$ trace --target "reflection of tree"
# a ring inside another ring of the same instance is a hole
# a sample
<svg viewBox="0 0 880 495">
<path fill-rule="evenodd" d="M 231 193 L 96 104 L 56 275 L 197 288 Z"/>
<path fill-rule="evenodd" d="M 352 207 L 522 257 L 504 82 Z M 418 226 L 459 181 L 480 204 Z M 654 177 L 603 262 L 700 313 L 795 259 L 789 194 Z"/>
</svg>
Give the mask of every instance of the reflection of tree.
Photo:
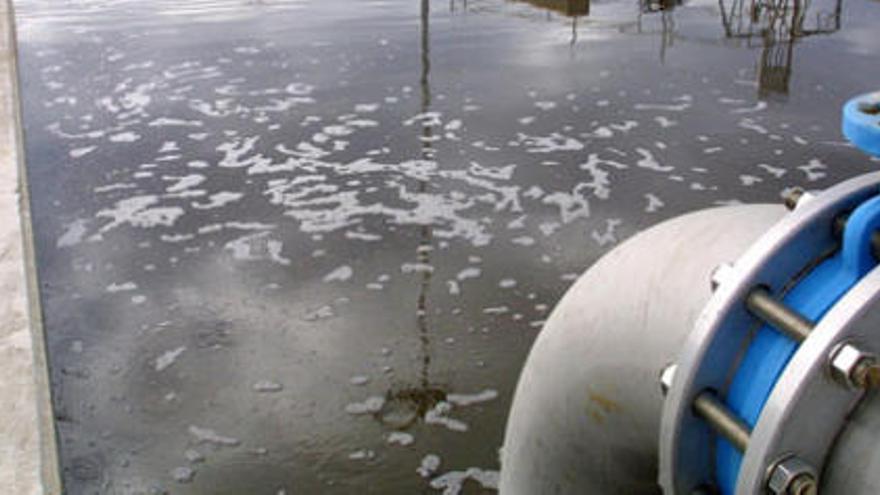
<svg viewBox="0 0 880 495">
<path fill-rule="evenodd" d="M 801 38 L 813 35 L 834 33 L 841 28 L 842 0 L 835 0 L 832 11 L 823 11 L 816 13 L 814 17 L 808 15 L 811 6 L 809 0 L 718 0 L 726 38 L 736 40 L 743 40 L 750 46 L 757 42 L 762 48 L 758 69 L 757 81 L 760 95 L 780 94 L 784 95 L 788 93 L 793 64 L 794 45 Z"/>
<path fill-rule="evenodd" d="M 419 243 L 417 247 L 417 261 L 423 269 L 419 271 L 420 275 L 416 317 L 420 348 L 420 372 L 418 384 L 387 392 L 386 403 L 379 415 L 379 419 L 390 426 L 397 428 L 405 428 L 412 425 L 439 402 L 445 399 L 446 394 L 444 390 L 433 385 L 430 380 L 431 348 L 428 295 L 431 287 L 432 271 L 429 269 L 433 247 L 433 227 L 430 223 L 419 227 Z M 420 77 L 421 99 L 421 112 L 424 117 L 420 139 L 422 160 L 434 160 L 434 150 L 432 145 L 434 129 L 434 122 L 425 115 L 431 108 L 430 65 L 430 40 L 429 25 L 430 9 L 429 0 L 421 0 L 421 73 Z M 423 194 L 430 190 L 427 178 L 418 181 L 418 193 Z"/>
</svg>

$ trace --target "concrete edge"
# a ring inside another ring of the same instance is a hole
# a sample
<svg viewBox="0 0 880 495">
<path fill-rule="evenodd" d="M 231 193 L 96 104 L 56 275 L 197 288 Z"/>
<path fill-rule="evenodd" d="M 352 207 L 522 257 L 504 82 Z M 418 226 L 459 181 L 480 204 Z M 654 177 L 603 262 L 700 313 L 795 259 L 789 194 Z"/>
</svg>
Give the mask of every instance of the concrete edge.
<svg viewBox="0 0 880 495">
<path fill-rule="evenodd" d="M 61 495 L 62 489 L 58 448 L 58 436 L 55 426 L 48 363 L 46 338 L 44 329 L 38 279 L 36 268 L 36 258 L 27 174 L 25 162 L 24 133 L 22 122 L 18 66 L 18 48 L 13 0 L 2 0 L 6 5 L 3 22 L 7 23 L 6 42 L 10 52 L 9 73 L 3 75 L 11 91 L 12 101 L 8 116 L 13 125 L 14 141 L 10 144 L 15 150 L 15 164 L 18 174 L 18 204 L 20 220 L 22 254 L 26 286 L 27 316 L 31 336 L 36 408 L 39 439 L 40 475 L 42 493 L 49 495 Z"/>
</svg>

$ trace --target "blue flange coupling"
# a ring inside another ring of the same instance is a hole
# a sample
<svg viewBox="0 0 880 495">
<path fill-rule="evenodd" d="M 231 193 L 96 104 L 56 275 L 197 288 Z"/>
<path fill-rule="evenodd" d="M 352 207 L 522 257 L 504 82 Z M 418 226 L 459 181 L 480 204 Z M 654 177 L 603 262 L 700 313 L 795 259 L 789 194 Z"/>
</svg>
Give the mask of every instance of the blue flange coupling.
<svg viewBox="0 0 880 495">
<path fill-rule="evenodd" d="M 845 137 L 863 151 L 871 155 L 880 156 L 880 90 L 872 93 L 863 94 L 848 101 L 844 107 L 842 123 L 842 130 Z"/>
<path fill-rule="evenodd" d="M 816 471 L 811 477 L 815 484 L 840 423 L 797 430 L 796 434 L 781 435 L 782 427 L 768 432 L 767 425 L 776 426 L 792 418 L 845 418 L 850 403 L 819 399 L 807 409 L 800 409 L 801 398 L 787 393 L 791 387 L 778 387 L 782 378 L 819 376 L 818 380 L 804 378 L 804 383 L 825 383 L 826 362 L 836 339 L 825 340 L 829 333 L 844 335 L 850 330 L 838 328 L 839 319 L 825 319 L 829 312 L 858 312 L 849 295 L 878 265 L 876 233 L 880 232 L 880 172 L 852 178 L 800 203 L 733 263 L 694 325 L 677 359 L 674 379 L 667 391 L 661 422 L 659 449 L 659 480 L 664 492 L 688 494 L 700 490 L 727 495 L 762 493 L 768 486 L 768 474 L 785 456 L 797 454 L 798 460 Z M 832 388 L 833 396 L 850 397 L 848 388 L 844 393 Z M 795 413 L 785 417 L 775 413 L 782 410 Z M 816 357 L 804 364 L 807 355 Z"/>
</svg>

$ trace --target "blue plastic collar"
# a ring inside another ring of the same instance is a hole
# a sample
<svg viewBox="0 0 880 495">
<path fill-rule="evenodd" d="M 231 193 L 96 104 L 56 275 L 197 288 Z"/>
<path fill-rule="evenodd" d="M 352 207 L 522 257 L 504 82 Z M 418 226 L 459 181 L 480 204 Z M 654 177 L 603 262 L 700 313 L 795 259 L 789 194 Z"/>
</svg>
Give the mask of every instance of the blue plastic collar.
<svg viewBox="0 0 880 495">
<path fill-rule="evenodd" d="M 862 95 L 852 99 L 844 106 L 842 126 L 843 134 L 855 145 L 868 154 L 880 156 L 880 91 Z"/>
<path fill-rule="evenodd" d="M 782 299 L 785 304 L 811 321 L 818 321 L 831 306 L 877 264 L 871 250 L 871 237 L 880 227 L 880 196 L 876 196 L 860 204 L 848 218 L 844 232 L 842 249 L 816 267 L 789 291 Z M 765 325 L 759 330 L 747 351 L 735 375 L 726 397 L 727 406 L 753 428 L 777 380 L 799 344 L 769 325 Z M 716 454 L 716 473 L 717 481 L 723 495 L 730 495 L 734 493 L 743 455 L 725 439 L 718 438 Z"/>
</svg>

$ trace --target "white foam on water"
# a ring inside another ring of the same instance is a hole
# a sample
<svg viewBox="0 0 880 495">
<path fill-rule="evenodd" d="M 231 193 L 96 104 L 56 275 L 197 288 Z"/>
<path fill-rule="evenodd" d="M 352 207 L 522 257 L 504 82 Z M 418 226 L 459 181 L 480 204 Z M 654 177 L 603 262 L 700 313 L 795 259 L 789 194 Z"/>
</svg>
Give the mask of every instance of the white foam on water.
<svg viewBox="0 0 880 495">
<path fill-rule="evenodd" d="M 547 153 L 563 151 L 581 151 L 584 147 L 582 142 L 572 137 L 566 136 L 559 133 L 555 132 L 545 136 L 533 136 L 519 133 L 518 138 L 526 147 L 527 153 Z"/>
<path fill-rule="evenodd" d="M 756 166 L 764 170 L 771 175 L 776 178 L 780 178 L 784 176 L 787 172 L 787 170 L 781 167 L 775 167 L 768 164 L 761 163 Z"/>
<path fill-rule="evenodd" d="M 590 205 L 584 191 L 590 190 L 590 185 L 581 183 L 574 186 L 573 190 L 569 193 L 558 191 L 547 195 L 542 199 L 542 203 L 556 205 L 559 209 L 559 215 L 563 223 L 567 224 L 582 218 L 589 218 L 590 214 Z"/>
<path fill-rule="evenodd" d="M 748 118 L 744 118 L 739 121 L 737 125 L 742 128 L 754 131 L 762 135 L 766 135 L 770 132 L 765 127 L 757 123 L 752 119 Z"/>
<path fill-rule="evenodd" d="M 533 246 L 536 242 L 534 238 L 530 236 L 520 236 L 514 238 L 509 241 L 513 244 L 521 246 Z"/>
<path fill-rule="evenodd" d="M 488 470 L 472 467 L 462 471 L 450 471 L 431 480 L 430 487 L 443 490 L 443 495 L 458 495 L 462 491 L 464 482 L 470 479 L 480 484 L 482 488 L 486 489 L 497 490 L 500 479 L 500 473 L 497 471 Z"/>
<path fill-rule="evenodd" d="M 134 189 L 139 186 L 135 183 L 115 183 L 96 187 L 92 190 L 95 194 L 99 194 L 116 191 L 123 190 Z"/>
<path fill-rule="evenodd" d="M 163 176 L 162 179 L 170 181 L 174 181 L 176 182 L 166 188 L 166 193 L 178 193 L 187 190 L 204 182 L 208 179 L 204 175 L 198 174 L 191 174 L 184 176 Z"/>
<path fill-rule="evenodd" d="M 148 125 L 150 127 L 201 127 L 205 124 L 201 121 L 195 120 L 187 120 L 175 118 L 161 117 L 151 121 Z"/>
<path fill-rule="evenodd" d="M 166 369 L 175 363 L 176 361 L 186 350 L 186 346 L 180 346 L 180 347 L 167 351 L 156 358 L 154 364 L 155 371 L 160 372 Z"/>
<path fill-rule="evenodd" d="M 598 244 L 598 245 L 603 247 L 607 245 L 616 243 L 618 240 L 616 236 L 616 229 L 624 222 L 620 219 L 606 219 L 605 231 L 592 230 L 591 236 Z"/>
<path fill-rule="evenodd" d="M 487 389 L 474 394 L 448 394 L 446 398 L 447 401 L 457 406 L 469 406 L 475 404 L 486 402 L 496 399 L 499 395 L 497 390 L 492 389 Z"/>
<path fill-rule="evenodd" d="M 362 113 L 371 113 L 377 111 L 381 105 L 378 103 L 369 103 L 367 104 L 356 104 L 354 108 L 355 112 Z"/>
<path fill-rule="evenodd" d="M 265 379 L 256 382 L 252 385 L 252 389 L 257 392 L 264 393 L 275 393 L 279 392 L 283 390 L 283 385 L 277 382 L 270 380 Z"/>
<path fill-rule="evenodd" d="M 459 283 L 455 280 L 447 280 L 446 282 L 449 294 L 455 296 L 460 295 L 461 289 Z"/>
<path fill-rule="evenodd" d="M 134 282 L 128 281 L 130 282 L 118 283 L 120 284 L 112 283 L 107 286 L 105 290 L 109 293 L 115 293 L 119 292 L 132 291 L 137 289 L 138 287 Z"/>
<path fill-rule="evenodd" d="M 685 96 L 673 99 L 681 101 L 681 103 L 638 103 L 634 105 L 634 109 L 642 111 L 646 110 L 657 111 L 661 111 L 682 112 L 691 108 L 692 102 L 690 98 Z"/>
<path fill-rule="evenodd" d="M 407 262 L 402 264 L 400 268 L 401 272 L 406 274 L 419 273 L 433 273 L 434 267 L 427 263 L 411 262 Z"/>
<path fill-rule="evenodd" d="M 663 128 L 668 128 L 677 125 L 677 121 L 668 118 L 664 116 L 655 116 L 653 120 L 659 124 Z"/>
<path fill-rule="evenodd" d="M 198 443 L 211 444 L 220 447 L 235 447 L 240 445 L 240 441 L 236 438 L 224 436 L 211 429 L 190 425 L 188 429 L 189 434 L 193 436 Z"/>
<path fill-rule="evenodd" d="M 334 309 L 331 305 L 324 305 L 320 307 L 310 311 L 306 313 L 303 317 L 304 320 L 309 321 L 316 321 L 325 319 L 330 318 L 336 316 Z"/>
<path fill-rule="evenodd" d="M 386 443 L 390 445 L 405 446 L 411 445 L 415 442 L 415 438 L 412 434 L 405 432 L 397 431 L 393 431 L 388 434 L 386 438 Z"/>
<path fill-rule="evenodd" d="M 147 228 L 158 226 L 172 226 L 184 213 L 183 209 L 175 206 L 169 207 L 151 207 L 159 202 L 159 198 L 154 195 L 132 197 L 124 200 L 118 201 L 112 209 L 101 210 L 96 214 L 96 218 L 108 218 L 112 220 L 99 229 L 99 233 L 105 233 L 123 224 L 128 224 L 134 227 Z"/>
<path fill-rule="evenodd" d="M 140 135 L 133 132 L 129 131 L 127 132 L 120 133 L 113 135 L 111 135 L 108 140 L 115 143 L 129 143 L 137 141 L 141 139 Z"/>
<path fill-rule="evenodd" d="M 69 155 L 72 158 L 79 158 L 91 153 L 97 149 L 97 146 L 86 146 L 88 147 L 83 147 L 72 149 L 70 150 Z"/>
<path fill-rule="evenodd" d="M 635 151 L 643 157 L 636 163 L 638 167 L 660 172 L 668 172 L 674 170 L 676 167 L 659 164 L 659 162 L 649 150 L 644 148 L 636 148 Z"/>
<path fill-rule="evenodd" d="M 474 176 L 483 177 L 499 180 L 509 180 L 511 179 L 516 168 L 515 164 L 497 167 L 483 166 L 475 162 L 471 162 L 468 172 Z"/>
<path fill-rule="evenodd" d="M 204 454 L 194 449 L 186 449 L 184 452 L 184 456 L 188 462 L 195 464 L 199 463 L 204 462 L 206 458 Z"/>
<path fill-rule="evenodd" d="M 753 107 L 739 108 L 735 109 L 730 112 L 733 114 L 739 114 L 754 113 L 759 112 L 765 110 L 768 106 L 767 102 L 759 99 Z"/>
<path fill-rule="evenodd" d="M 595 153 L 591 153 L 588 157 L 588 161 L 579 165 L 579 169 L 589 171 L 593 181 L 579 184 L 576 189 L 583 187 L 590 189 L 597 198 L 606 199 L 610 196 L 611 191 L 611 187 L 610 173 L 600 167 L 605 166 L 619 170 L 629 168 L 625 164 L 612 160 L 602 159 Z"/>
<path fill-rule="evenodd" d="M 824 178 L 827 174 L 825 171 L 828 167 L 817 158 L 812 158 L 808 164 L 796 167 L 800 170 L 803 171 L 808 181 L 812 182 Z"/>
<path fill-rule="evenodd" d="M 60 236 L 56 242 L 58 248 L 74 246 L 82 242 L 87 231 L 88 220 L 82 219 L 77 219 L 67 225 L 65 232 Z"/>
<path fill-rule="evenodd" d="M 665 204 L 661 199 L 654 194 L 648 193 L 643 196 L 647 199 L 647 204 L 644 210 L 647 213 L 652 213 L 657 211 L 662 208 Z"/>
<path fill-rule="evenodd" d="M 350 378 L 349 381 L 350 384 L 356 386 L 361 386 L 365 385 L 370 382 L 370 377 L 365 375 L 355 375 Z"/>
<path fill-rule="evenodd" d="M 189 467 L 182 466 L 173 468 L 170 473 L 171 477 L 177 482 L 183 484 L 189 483 L 194 479 L 195 475 L 195 471 Z"/>
<path fill-rule="evenodd" d="M 290 260 L 282 256 L 283 245 L 282 241 L 272 238 L 270 232 L 264 231 L 253 234 L 249 234 L 230 241 L 224 245 L 224 249 L 231 251 L 233 258 L 240 261 L 253 261 L 266 260 L 286 266 L 290 264 Z"/>
<path fill-rule="evenodd" d="M 244 197 L 244 193 L 238 193 L 232 192 L 223 191 L 212 194 L 208 197 L 208 202 L 201 203 L 199 202 L 194 202 L 190 205 L 196 209 L 209 209 L 218 208 L 237 201 Z"/>
<path fill-rule="evenodd" d="M 348 459 L 353 460 L 369 460 L 375 458 L 375 452 L 371 450 L 367 449 L 359 449 L 359 450 L 352 452 L 348 455 Z"/>
<path fill-rule="evenodd" d="M 441 458 L 435 454 L 427 454 L 422 459 L 419 466 L 416 471 L 422 478 L 427 478 L 433 475 L 439 468 L 441 464 Z"/>
<path fill-rule="evenodd" d="M 377 234 L 373 234 L 364 232 L 350 231 L 346 231 L 345 236 L 347 239 L 358 240 L 369 242 L 374 242 L 382 240 L 384 236 Z"/>
<path fill-rule="evenodd" d="M 744 174 L 739 175 L 740 184 L 745 187 L 750 187 L 758 183 L 763 182 L 762 178 L 752 175 Z"/>
<path fill-rule="evenodd" d="M 348 265 L 343 265 L 336 268 L 322 278 L 323 282 L 331 282 L 338 281 L 342 282 L 347 281 L 353 276 L 353 269 Z"/>
<path fill-rule="evenodd" d="M 451 431 L 460 432 L 466 432 L 469 428 L 465 422 L 448 416 L 452 409 L 452 405 L 448 402 L 442 401 L 436 404 L 433 408 L 425 413 L 424 420 L 425 424 L 443 426 Z"/>
<path fill-rule="evenodd" d="M 378 413 L 381 410 L 385 403 L 385 399 L 380 396 L 373 396 L 366 399 L 362 402 L 351 403 L 345 406 L 345 412 L 352 415 L 362 415 Z"/>
</svg>

